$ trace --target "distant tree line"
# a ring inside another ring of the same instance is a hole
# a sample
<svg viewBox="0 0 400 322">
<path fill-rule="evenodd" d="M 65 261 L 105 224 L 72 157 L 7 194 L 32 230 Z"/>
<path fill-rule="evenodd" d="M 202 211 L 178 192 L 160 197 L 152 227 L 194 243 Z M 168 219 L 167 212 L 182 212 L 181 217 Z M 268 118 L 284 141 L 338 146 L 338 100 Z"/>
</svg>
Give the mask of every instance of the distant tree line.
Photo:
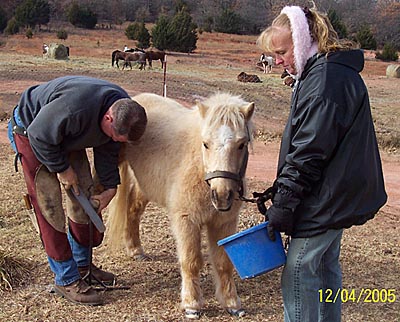
<svg viewBox="0 0 400 322">
<path fill-rule="evenodd" d="M 258 34 L 265 28 L 280 11 L 284 5 L 290 5 L 311 6 L 311 1 L 272 0 L 112 0 L 57 0 L 3 0 L 0 9 L 0 32 L 11 34 L 29 29 L 39 28 L 51 21 L 64 21 L 81 28 L 95 28 L 99 21 L 110 26 L 129 21 L 139 26 L 139 34 L 131 31 L 126 32 L 128 38 L 134 36 L 143 48 L 151 44 L 161 48 L 173 50 L 171 47 L 184 51 L 192 51 L 196 48 L 197 32 L 216 32 L 242 34 Z M 391 46 L 396 50 L 400 50 L 400 2 L 396 0 L 316 0 L 315 2 L 319 10 L 327 12 L 335 28 L 339 35 L 359 42 L 364 49 L 373 49 Z M 145 29 L 145 23 L 156 23 L 151 31 Z"/>
</svg>

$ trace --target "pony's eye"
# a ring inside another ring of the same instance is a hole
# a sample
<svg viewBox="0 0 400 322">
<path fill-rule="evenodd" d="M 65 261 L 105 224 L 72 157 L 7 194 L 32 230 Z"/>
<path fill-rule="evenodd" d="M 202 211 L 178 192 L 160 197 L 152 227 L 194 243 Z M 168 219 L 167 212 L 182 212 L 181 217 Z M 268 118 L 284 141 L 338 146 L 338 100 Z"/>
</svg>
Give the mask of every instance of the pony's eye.
<svg viewBox="0 0 400 322">
<path fill-rule="evenodd" d="M 208 149 L 209 148 L 207 143 L 205 142 L 203 142 L 203 145 L 205 149 Z"/>
<path fill-rule="evenodd" d="M 245 144 L 243 142 L 241 145 L 240 143 L 239 150 L 242 150 L 244 148 Z"/>
</svg>

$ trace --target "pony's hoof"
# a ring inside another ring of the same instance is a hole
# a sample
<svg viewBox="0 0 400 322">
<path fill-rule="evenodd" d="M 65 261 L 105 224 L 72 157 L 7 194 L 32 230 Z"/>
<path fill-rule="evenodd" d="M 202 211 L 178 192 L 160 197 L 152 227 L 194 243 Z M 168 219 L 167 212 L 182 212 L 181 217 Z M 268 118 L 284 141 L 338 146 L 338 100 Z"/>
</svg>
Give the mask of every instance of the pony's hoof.
<svg viewBox="0 0 400 322">
<path fill-rule="evenodd" d="M 201 312 L 197 310 L 189 309 L 185 309 L 185 317 L 189 319 L 200 319 Z"/>
<path fill-rule="evenodd" d="M 240 318 L 244 316 L 245 316 L 246 313 L 244 309 L 241 309 L 243 308 L 237 309 L 227 308 L 226 310 L 230 315 L 235 316 Z"/>
</svg>

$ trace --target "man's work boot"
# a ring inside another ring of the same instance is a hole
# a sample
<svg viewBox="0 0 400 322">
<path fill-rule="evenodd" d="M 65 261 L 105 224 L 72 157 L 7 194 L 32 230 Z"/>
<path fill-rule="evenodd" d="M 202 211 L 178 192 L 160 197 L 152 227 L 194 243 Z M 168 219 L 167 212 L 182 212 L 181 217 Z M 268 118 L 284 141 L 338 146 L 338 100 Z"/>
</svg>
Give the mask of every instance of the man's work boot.
<svg viewBox="0 0 400 322">
<path fill-rule="evenodd" d="M 91 277 L 93 282 L 97 282 L 99 281 L 105 284 L 109 285 L 113 285 L 115 282 L 115 275 L 109 272 L 103 270 L 97 267 L 93 264 L 91 264 L 91 271 L 92 275 Z M 88 273 L 89 269 L 89 266 L 85 266 L 81 267 L 78 267 L 78 270 L 82 278 L 85 278 Z"/>
<path fill-rule="evenodd" d="M 54 289 L 56 293 L 70 301 L 77 304 L 90 305 L 102 305 L 103 301 L 102 297 L 90 286 L 84 281 L 84 280 L 80 279 L 70 284 L 65 286 L 55 285 Z"/>
</svg>

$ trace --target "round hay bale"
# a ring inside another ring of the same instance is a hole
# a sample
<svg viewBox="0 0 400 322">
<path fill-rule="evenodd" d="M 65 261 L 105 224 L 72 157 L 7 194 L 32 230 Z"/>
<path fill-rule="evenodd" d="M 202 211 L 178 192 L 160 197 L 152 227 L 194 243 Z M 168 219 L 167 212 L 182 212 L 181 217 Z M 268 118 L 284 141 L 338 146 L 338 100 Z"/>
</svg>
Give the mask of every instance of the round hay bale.
<svg viewBox="0 0 400 322">
<path fill-rule="evenodd" d="M 62 60 L 67 60 L 68 58 L 68 52 L 67 47 L 62 44 L 52 43 L 51 43 L 47 52 L 45 55 L 48 58 L 50 58 Z"/>
<path fill-rule="evenodd" d="M 388 66 L 386 70 L 386 76 L 392 78 L 400 78 L 400 65 L 398 64 L 392 64 Z"/>
</svg>

